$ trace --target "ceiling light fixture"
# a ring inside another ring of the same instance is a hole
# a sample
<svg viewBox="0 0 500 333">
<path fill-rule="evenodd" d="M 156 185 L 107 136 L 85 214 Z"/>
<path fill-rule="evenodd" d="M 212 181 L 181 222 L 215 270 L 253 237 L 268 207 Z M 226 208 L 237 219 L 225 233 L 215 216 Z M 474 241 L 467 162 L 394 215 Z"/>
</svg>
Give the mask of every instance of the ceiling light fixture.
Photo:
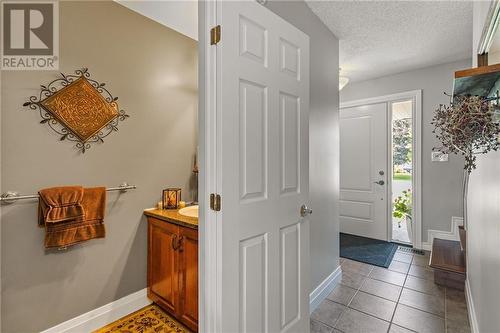
<svg viewBox="0 0 500 333">
<path fill-rule="evenodd" d="M 342 68 L 339 68 L 339 85 L 338 90 L 341 91 L 348 83 L 350 79 L 349 78 L 345 76 L 341 76 L 340 74 L 342 70 Z"/>
<path fill-rule="evenodd" d="M 348 83 L 350 79 L 347 77 L 343 76 L 339 76 L 339 91 L 341 91 Z"/>
</svg>

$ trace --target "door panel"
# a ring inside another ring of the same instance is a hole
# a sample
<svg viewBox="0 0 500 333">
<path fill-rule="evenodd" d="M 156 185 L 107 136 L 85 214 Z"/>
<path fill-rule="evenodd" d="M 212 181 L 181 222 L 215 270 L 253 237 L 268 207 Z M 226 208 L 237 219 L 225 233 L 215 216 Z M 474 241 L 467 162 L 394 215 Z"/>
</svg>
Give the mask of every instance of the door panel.
<svg viewBox="0 0 500 333">
<path fill-rule="evenodd" d="M 280 141 L 281 193 L 299 192 L 300 180 L 300 102 L 299 97 L 280 92 Z"/>
<path fill-rule="evenodd" d="M 280 70 L 298 80 L 300 80 L 300 48 L 284 38 L 280 38 Z"/>
<path fill-rule="evenodd" d="M 240 28 L 240 55 L 249 58 L 261 64 L 265 67 L 267 67 L 267 46 L 268 48 L 267 30 L 258 24 L 242 15 L 241 14 L 239 22 Z"/>
<path fill-rule="evenodd" d="M 240 91 L 239 95 L 240 105 L 239 111 L 240 125 L 240 171 L 242 184 L 240 184 L 242 199 L 264 199 L 267 195 L 267 175 L 268 160 L 267 156 L 268 150 L 268 115 L 267 108 L 268 104 L 267 95 L 267 88 L 259 84 L 243 80 L 240 80 Z"/>
<path fill-rule="evenodd" d="M 286 330 L 288 326 L 292 326 L 297 320 L 300 320 L 300 306 L 301 288 L 306 286 L 301 285 L 300 276 L 301 267 L 300 266 L 300 224 L 293 224 L 293 225 L 285 227 L 280 230 L 280 280 L 281 285 L 280 296 L 280 306 L 281 330 Z"/>
<path fill-rule="evenodd" d="M 372 116 L 359 116 L 361 117 L 345 118 L 341 119 L 341 137 L 342 141 L 341 146 L 341 169 L 344 170 L 340 179 L 340 189 L 360 191 L 372 191 L 372 140 L 374 139 L 372 131 Z"/>
<path fill-rule="evenodd" d="M 240 328 L 239 332 L 269 332 L 268 317 L 268 253 L 267 249 L 268 243 L 266 233 L 240 242 Z"/>
<path fill-rule="evenodd" d="M 308 121 L 309 99 L 309 37 L 255 1 L 233 2 L 219 1 L 218 18 L 223 32 L 221 40 L 217 45 L 217 89 L 219 98 L 217 108 L 218 148 L 218 191 L 222 197 L 222 209 L 217 215 L 222 244 L 221 303 L 222 332 L 305 332 L 309 330 L 309 222 L 300 216 L 300 206 L 308 203 Z"/>
<path fill-rule="evenodd" d="M 388 157 L 387 116 L 387 107 L 386 103 L 375 104 L 341 109 L 340 115 L 340 232 L 358 235 L 376 239 L 387 240 L 387 170 Z M 379 181 L 384 181 L 383 185 L 375 184 Z"/>
</svg>

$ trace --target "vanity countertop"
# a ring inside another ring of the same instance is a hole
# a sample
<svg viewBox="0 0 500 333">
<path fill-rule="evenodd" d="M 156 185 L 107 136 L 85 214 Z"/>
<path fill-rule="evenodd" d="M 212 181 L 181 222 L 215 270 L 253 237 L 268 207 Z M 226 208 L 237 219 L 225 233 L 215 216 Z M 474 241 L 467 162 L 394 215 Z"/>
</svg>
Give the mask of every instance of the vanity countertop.
<svg viewBox="0 0 500 333">
<path fill-rule="evenodd" d="M 198 229 L 198 218 L 194 217 L 185 216 L 178 213 L 179 209 L 162 209 L 164 210 L 156 209 L 147 209 L 143 211 L 145 215 L 151 217 L 155 218 L 182 226 L 191 228 Z"/>
</svg>

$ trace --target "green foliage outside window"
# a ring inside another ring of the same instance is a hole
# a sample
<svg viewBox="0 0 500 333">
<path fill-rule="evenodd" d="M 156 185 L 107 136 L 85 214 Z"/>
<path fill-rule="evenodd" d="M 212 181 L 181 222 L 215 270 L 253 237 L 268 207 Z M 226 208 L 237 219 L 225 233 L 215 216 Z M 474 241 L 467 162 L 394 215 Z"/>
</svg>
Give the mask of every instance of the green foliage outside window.
<svg viewBox="0 0 500 333">
<path fill-rule="evenodd" d="M 407 163 L 411 163 L 411 146 L 412 142 L 411 123 L 411 119 L 399 119 L 393 121 L 393 165 L 402 165 Z"/>
<path fill-rule="evenodd" d="M 394 202 L 393 215 L 396 218 L 407 218 L 405 217 L 411 218 L 412 214 L 412 194 L 410 189 L 402 191 L 402 195 L 397 197 Z"/>
</svg>

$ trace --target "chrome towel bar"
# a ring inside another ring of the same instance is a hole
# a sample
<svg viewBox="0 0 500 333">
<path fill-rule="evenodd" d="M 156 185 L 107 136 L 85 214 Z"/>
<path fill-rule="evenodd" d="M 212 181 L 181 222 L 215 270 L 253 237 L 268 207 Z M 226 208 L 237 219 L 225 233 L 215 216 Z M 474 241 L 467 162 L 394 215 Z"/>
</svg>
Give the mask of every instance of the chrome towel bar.
<svg viewBox="0 0 500 333">
<path fill-rule="evenodd" d="M 19 193 L 11 191 L 7 191 L 9 192 L 2 193 L 0 196 L 0 203 L 9 204 L 13 203 L 18 200 L 39 198 L 39 194 L 24 195 L 20 195 Z M 126 192 L 131 189 L 135 189 L 138 188 L 134 185 L 129 185 L 129 184 L 125 182 L 116 187 L 111 187 L 106 189 L 106 191 L 115 191 Z"/>
</svg>

